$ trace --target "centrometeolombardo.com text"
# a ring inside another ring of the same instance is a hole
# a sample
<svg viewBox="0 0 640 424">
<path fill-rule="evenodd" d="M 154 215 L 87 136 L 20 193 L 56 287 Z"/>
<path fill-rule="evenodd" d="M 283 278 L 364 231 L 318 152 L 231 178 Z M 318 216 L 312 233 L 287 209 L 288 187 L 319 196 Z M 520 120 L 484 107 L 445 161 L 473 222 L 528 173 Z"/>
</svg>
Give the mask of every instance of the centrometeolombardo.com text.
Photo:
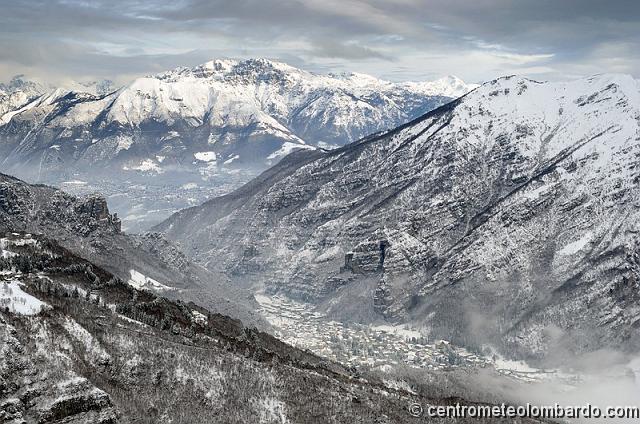
<svg viewBox="0 0 640 424">
<path fill-rule="evenodd" d="M 611 406 L 601 407 L 590 404 L 579 406 L 564 406 L 556 403 L 552 406 L 540 406 L 528 404 L 518 406 L 505 404 L 497 405 L 462 405 L 458 403 L 454 405 L 423 405 L 414 403 L 409 406 L 409 413 L 415 417 L 446 418 L 532 418 L 555 419 L 640 419 L 640 406 Z"/>
</svg>

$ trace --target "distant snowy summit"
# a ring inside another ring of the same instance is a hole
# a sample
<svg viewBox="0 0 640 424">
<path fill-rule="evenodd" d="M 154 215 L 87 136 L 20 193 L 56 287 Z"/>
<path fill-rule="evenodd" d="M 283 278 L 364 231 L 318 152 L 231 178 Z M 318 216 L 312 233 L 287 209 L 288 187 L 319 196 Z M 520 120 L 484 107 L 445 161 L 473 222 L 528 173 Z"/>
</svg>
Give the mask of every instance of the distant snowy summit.
<svg viewBox="0 0 640 424">
<path fill-rule="evenodd" d="M 0 124 L 6 114 L 16 110 L 25 105 L 30 101 L 42 95 L 47 90 L 40 84 L 26 79 L 21 75 L 17 75 L 7 83 L 0 83 Z"/>
<path fill-rule="evenodd" d="M 155 75 L 139 78 L 116 91 L 107 82 L 85 85 L 77 84 L 71 89 L 20 91 L 19 87 L 0 87 L 0 169 L 24 176 L 29 171 L 38 172 L 38 176 L 83 171 L 97 173 L 102 170 L 157 174 L 173 171 L 197 172 L 205 176 L 216 173 L 222 168 L 250 168 L 261 171 L 295 149 L 329 148 L 344 145 L 372 133 L 388 129 L 409 121 L 475 88 L 454 77 L 446 77 L 437 81 L 393 83 L 362 74 L 352 73 L 319 75 L 278 62 L 264 59 L 245 60 L 214 60 L 192 68 L 178 68 Z"/>
</svg>

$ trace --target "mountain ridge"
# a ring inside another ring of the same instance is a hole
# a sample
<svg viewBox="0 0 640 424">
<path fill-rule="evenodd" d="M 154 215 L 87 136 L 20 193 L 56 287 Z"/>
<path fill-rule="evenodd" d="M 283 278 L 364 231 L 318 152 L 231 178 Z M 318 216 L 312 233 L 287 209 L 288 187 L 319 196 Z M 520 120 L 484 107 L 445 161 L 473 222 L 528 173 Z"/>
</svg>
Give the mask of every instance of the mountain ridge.
<svg viewBox="0 0 640 424">
<path fill-rule="evenodd" d="M 63 90 L 39 97 L 40 101 L 22 105 L 22 109 L 9 111 L 1 118 L 0 135 L 4 140 L 3 154 L 16 165 L 5 167 L 5 171 L 22 176 L 24 166 L 37 163 L 39 172 L 62 172 L 69 168 L 86 170 L 87 166 L 104 167 L 107 163 L 127 171 L 158 173 L 177 167 L 196 168 L 202 173 L 215 172 L 216 167 L 232 167 L 243 163 L 264 168 L 294 149 L 343 144 L 379 130 L 395 126 L 473 88 L 455 77 L 447 77 L 434 82 L 393 83 L 358 73 L 320 75 L 301 70 L 285 64 L 264 59 L 251 59 L 242 61 L 216 60 L 191 68 L 180 68 L 137 79 L 116 91 L 102 94 L 74 94 Z"/>
<path fill-rule="evenodd" d="M 179 247 L 159 234 L 149 233 L 138 235 L 127 235 L 121 231 L 121 223 L 116 214 L 111 214 L 105 198 L 98 194 L 81 197 L 75 197 L 55 188 L 44 185 L 30 185 L 17 178 L 0 173 L 0 233 L 19 231 L 36 235 L 43 234 L 57 241 L 64 247 L 104 268 L 124 281 L 131 281 L 169 297 L 193 300 L 210 309 L 242 319 L 247 325 L 265 326 L 264 322 L 252 309 L 253 298 L 250 294 L 228 285 L 225 278 L 211 273 L 191 261 L 184 255 Z"/>
</svg>

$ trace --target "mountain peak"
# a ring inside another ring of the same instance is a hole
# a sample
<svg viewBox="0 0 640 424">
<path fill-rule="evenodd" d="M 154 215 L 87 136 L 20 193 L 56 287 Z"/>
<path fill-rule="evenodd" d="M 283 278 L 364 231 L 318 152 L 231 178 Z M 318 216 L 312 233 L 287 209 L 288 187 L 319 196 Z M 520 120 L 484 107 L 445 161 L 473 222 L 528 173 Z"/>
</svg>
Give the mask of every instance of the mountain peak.
<svg viewBox="0 0 640 424">
<path fill-rule="evenodd" d="M 453 98 L 457 98 L 464 95 L 478 87 L 478 84 L 467 84 L 461 79 L 453 75 L 449 75 L 432 81 L 410 82 L 403 83 L 403 85 L 409 89 L 419 91 L 426 95 L 439 95 Z"/>
<path fill-rule="evenodd" d="M 515 102 L 524 110 L 530 110 L 535 113 L 541 110 L 546 110 L 546 120 L 550 120 L 558 115 L 566 116 L 571 104 L 576 104 L 582 108 L 589 105 L 594 109 L 594 113 L 600 114 L 624 106 L 624 109 L 635 108 L 640 104 L 640 83 L 630 75 L 610 73 L 595 75 L 567 81 L 540 81 L 518 75 L 506 76 L 484 83 L 468 97 L 481 97 L 498 99 L 502 97 L 503 101 L 492 101 L 491 105 L 507 110 L 512 110 L 511 103 Z M 562 105 L 563 114 L 552 110 L 557 104 Z M 538 88 L 533 95 L 522 95 L 534 87 Z M 620 103 L 611 105 L 609 101 L 613 97 L 619 99 Z"/>
<path fill-rule="evenodd" d="M 13 76 L 11 80 L 7 83 L 0 83 L 0 93 L 9 94 L 19 92 L 23 92 L 28 94 L 41 93 L 45 91 L 46 87 L 38 81 L 32 80 L 28 78 L 23 74 Z"/>
<path fill-rule="evenodd" d="M 478 86 L 493 86 L 500 85 L 506 87 L 520 85 L 529 83 L 534 84 L 566 85 L 575 87 L 582 86 L 606 86 L 612 84 L 633 89 L 638 85 L 638 81 L 632 76 L 628 74 L 618 73 L 601 73 L 565 81 L 556 81 L 538 80 L 522 75 L 506 75 L 484 83 Z"/>
<path fill-rule="evenodd" d="M 301 74 L 306 72 L 285 63 L 264 58 L 251 58 L 242 60 L 228 59 L 214 59 L 189 69 L 181 68 L 171 71 L 168 73 L 181 75 L 185 73 L 189 73 L 196 77 L 219 79 L 240 78 L 260 79 L 266 76 L 276 74 Z"/>
<path fill-rule="evenodd" d="M 199 69 L 199 68 L 212 70 L 217 71 L 226 71 L 237 65 L 238 61 L 230 59 L 214 59 L 209 61 L 195 67 L 192 69 Z"/>
<path fill-rule="evenodd" d="M 345 84 L 356 87 L 381 87 L 392 86 L 403 87 L 409 90 L 419 90 L 423 95 L 436 96 L 442 96 L 456 98 L 479 86 L 475 84 L 468 84 L 458 77 L 450 75 L 431 81 L 391 82 L 362 72 L 345 72 L 322 74 L 307 71 L 290 65 L 281 61 L 260 57 L 239 60 L 235 59 L 213 59 L 204 63 L 191 68 L 179 67 L 169 71 L 158 74 L 154 77 L 164 80 L 171 80 L 175 81 L 185 77 L 192 77 L 222 81 L 233 81 L 245 84 L 251 84 L 258 81 L 301 80 L 314 86 L 330 84 L 340 86 Z"/>
</svg>

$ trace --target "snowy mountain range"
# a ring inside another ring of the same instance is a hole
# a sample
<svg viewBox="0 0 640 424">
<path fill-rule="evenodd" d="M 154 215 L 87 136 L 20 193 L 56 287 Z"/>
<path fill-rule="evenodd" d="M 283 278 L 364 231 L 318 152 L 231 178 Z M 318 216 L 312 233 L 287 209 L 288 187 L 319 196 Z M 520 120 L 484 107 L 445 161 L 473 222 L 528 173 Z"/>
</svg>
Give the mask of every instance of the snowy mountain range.
<svg viewBox="0 0 640 424">
<path fill-rule="evenodd" d="M 72 81 L 66 84 L 62 87 L 54 87 L 50 84 L 35 80 L 28 79 L 23 75 L 16 75 L 7 83 L 0 83 L 0 125 L 3 125 L 11 120 L 14 114 L 23 112 L 30 103 L 48 93 L 54 92 L 56 89 L 60 89 L 59 93 L 72 91 L 76 91 L 96 95 L 102 95 L 110 93 L 116 90 L 112 81 L 108 80 L 103 80 L 87 82 L 78 82 Z"/>
<path fill-rule="evenodd" d="M 544 360 L 545 367 L 602 349 L 634 353 L 640 349 L 640 83 L 627 75 L 601 75 L 569 82 L 546 83 L 519 77 L 499 78 L 433 110 L 425 102 L 445 103 L 445 97 L 431 95 L 460 84 L 451 79 L 437 84 L 390 84 L 359 75 L 315 75 L 273 62 L 256 60 L 243 62 L 219 61 L 145 78 L 111 93 L 47 90 L 19 79 L 1 87 L 4 123 L 0 130 L 11 144 L 3 166 L 32 167 L 37 174 L 102 166 L 157 175 L 182 166 L 236 166 L 282 160 L 239 189 L 176 214 L 155 228 L 162 233 L 127 235 L 101 195 L 76 197 L 42 184 L 33 185 L 0 173 L 0 340 L 0 421 L 95 423 L 179 421 L 264 422 L 415 422 L 406 405 L 498 404 L 509 387 L 483 366 L 476 376 L 473 364 L 489 364 L 482 355 Z M 322 358 L 252 327 L 269 326 L 254 315 L 258 312 L 290 327 L 295 336 L 326 343 L 313 351 L 338 354 Z M 430 110 L 404 125 L 362 137 L 354 135 L 381 117 L 424 109 Z M 393 352 L 395 367 L 355 370 L 325 358 L 375 365 L 372 354 Z M 296 320 L 311 318 L 326 331 L 308 335 Z M 448 370 L 403 368 L 430 358 Z M 399 331 L 398 350 L 388 349 L 388 331 Z M 295 103 L 316 90 L 323 94 L 310 103 Z M 322 146 L 356 140 L 331 151 Z M 470 422 L 475 419 L 447 418 L 443 422 Z M 399 89 L 424 96 L 397 95 Z"/>
<path fill-rule="evenodd" d="M 606 347 L 625 350 L 640 349 L 640 239 L 640 85 L 631 76 L 600 75 L 568 82 L 541 82 L 519 77 L 505 77 L 487 83 L 463 97 L 394 130 L 374 135 L 332 151 L 303 151 L 292 154 L 248 184 L 234 192 L 180 212 L 156 228 L 183 245 L 187 253 L 208 268 L 228 275 L 238 283 L 312 303 L 329 316 L 351 322 L 409 322 L 434 338 L 448 338 L 459 344 L 480 348 L 489 345 L 508 355 L 523 358 L 566 358 L 566 353 L 591 351 Z"/>
<path fill-rule="evenodd" d="M 474 88 L 452 76 L 434 82 L 392 83 L 361 74 L 318 75 L 278 62 L 260 59 L 242 61 L 215 60 L 193 68 L 180 68 L 159 74 L 137 79 L 119 90 L 107 93 L 104 85 L 87 90 L 58 89 L 41 93 L 24 90 L 11 94 L 7 89 L 0 99 L 0 167 L 6 172 L 43 181 L 50 175 L 87 171 L 93 174 L 119 169 L 123 172 L 158 174 L 175 170 L 206 174 L 220 167 L 233 167 L 263 169 L 293 150 L 345 145 L 371 133 L 398 126 Z"/>
</svg>

